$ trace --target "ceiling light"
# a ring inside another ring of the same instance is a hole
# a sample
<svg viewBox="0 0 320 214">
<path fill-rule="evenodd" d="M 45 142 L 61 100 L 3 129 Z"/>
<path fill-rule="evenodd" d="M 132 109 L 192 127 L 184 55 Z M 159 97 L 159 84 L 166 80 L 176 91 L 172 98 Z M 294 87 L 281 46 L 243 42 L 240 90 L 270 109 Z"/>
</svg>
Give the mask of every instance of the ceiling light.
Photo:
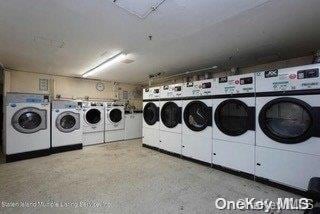
<svg viewBox="0 0 320 214">
<path fill-rule="evenodd" d="M 119 62 L 125 58 L 126 54 L 122 52 L 119 53 L 113 56 L 97 66 L 90 70 L 86 72 L 81 76 L 85 78 L 87 77 L 97 73 L 118 62 Z"/>
</svg>

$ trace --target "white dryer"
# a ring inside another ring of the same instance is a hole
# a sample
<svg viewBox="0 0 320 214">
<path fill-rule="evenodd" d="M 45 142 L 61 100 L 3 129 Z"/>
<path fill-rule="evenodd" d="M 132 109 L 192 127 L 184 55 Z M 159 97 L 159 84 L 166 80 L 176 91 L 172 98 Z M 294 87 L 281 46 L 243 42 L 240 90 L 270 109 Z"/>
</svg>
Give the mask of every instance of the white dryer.
<svg viewBox="0 0 320 214">
<path fill-rule="evenodd" d="M 6 161 L 9 162 L 25 159 L 42 156 L 50 154 L 50 104 L 48 95 L 38 94 L 7 93 L 6 98 L 5 121 L 5 132 L 3 149 L 6 156 Z"/>
<path fill-rule="evenodd" d="M 155 87 L 151 88 L 143 89 L 143 145 L 146 146 L 157 148 L 159 147 L 159 108 L 160 102 L 159 104 L 160 94 L 160 87 Z"/>
<path fill-rule="evenodd" d="M 84 146 L 104 143 L 104 134 L 105 118 L 104 107 L 103 103 L 97 102 L 93 102 L 89 101 L 87 102 L 83 102 L 83 144 Z"/>
<path fill-rule="evenodd" d="M 181 155 L 182 130 L 182 99 L 181 101 L 182 93 L 182 84 L 173 84 L 175 85 L 162 86 L 160 89 L 160 132 L 159 136 L 160 138 L 158 148 L 162 149 L 169 152 Z"/>
<path fill-rule="evenodd" d="M 51 145 L 51 152 L 55 153 L 73 150 L 82 149 L 83 144 L 82 143 L 82 102 L 56 100 L 52 102 L 52 121 L 51 128 L 52 126 Z"/>
<path fill-rule="evenodd" d="M 254 156 L 255 134 L 255 87 L 254 74 L 244 74 L 219 78 L 215 78 L 213 84 L 214 88 L 213 109 L 213 116 L 214 120 L 213 125 L 213 164 L 225 167 L 230 169 L 247 173 L 254 175 Z"/>
<path fill-rule="evenodd" d="M 255 172 L 256 176 L 260 177 L 291 187 L 302 190 L 307 190 L 309 180 L 313 177 L 320 177 L 319 162 L 320 164 L 320 78 L 319 76 L 320 64 L 307 65 L 283 69 L 266 71 L 256 73 L 256 119 L 257 123 L 256 136 L 256 165 Z"/>
<path fill-rule="evenodd" d="M 105 142 L 110 142 L 124 140 L 125 136 L 125 116 L 124 105 L 113 103 L 105 103 L 105 116 L 106 114 L 105 121 Z"/>
<path fill-rule="evenodd" d="M 212 164 L 212 104 L 213 84 L 213 80 L 211 79 L 209 80 L 204 80 L 192 82 L 185 83 L 183 86 L 183 112 L 182 135 L 182 156 L 208 163 Z"/>
</svg>

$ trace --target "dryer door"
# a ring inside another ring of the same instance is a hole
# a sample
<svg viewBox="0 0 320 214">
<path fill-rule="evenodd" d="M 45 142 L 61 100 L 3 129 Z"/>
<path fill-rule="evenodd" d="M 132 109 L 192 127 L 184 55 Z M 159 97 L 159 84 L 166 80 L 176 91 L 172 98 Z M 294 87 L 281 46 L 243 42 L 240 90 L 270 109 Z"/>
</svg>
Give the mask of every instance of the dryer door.
<svg viewBox="0 0 320 214">
<path fill-rule="evenodd" d="M 159 109 L 154 103 L 150 102 L 146 104 L 143 111 L 143 115 L 145 122 L 149 125 L 154 125 L 159 119 Z"/>
<path fill-rule="evenodd" d="M 41 130 L 45 130 L 47 127 L 47 111 L 43 109 L 39 109 L 34 107 L 30 107 L 28 108 L 24 108 L 17 111 L 13 116 L 11 120 L 12 125 L 15 130 L 21 133 L 29 134 L 37 132 Z"/>
<path fill-rule="evenodd" d="M 175 103 L 173 102 L 166 102 L 161 109 L 161 118 L 162 122 L 165 126 L 169 128 L 173 128 L 177 126 L 180 122 L 181 124 L 181 107 L 177 107 L 179 106 Z"/>
<path fill-rule="evenodd" d="M 65 133 L 69 133 L 80 129 L 80 114 L 69 111 L 68 111 L 60 114 L 56 119 L 56 126 L 58 130 Z"/>
<path fill-rule="evenodd" d="M 200 101 L 193 101 L 189 103 L 188 103 L 184 110 L 184 121 L 187 127 L 194 131 L 200 131 L 205 130 L 207 126 L 211 126 L 212 124 L 212 108 L 207 106 L 206 104 Z"/>
<path fill-rule="evenodd" d="M 97 110 L 99 109 L 93 108 L 91 109 L 89 109 L 85 114 L 85 119 L 87 122 L 88 123 L 92 125 L 95 124 L 99 123 L 101 120 L 101 111 Z"/>
<path fill-rule="evenodd" d="M 114 109 L 111 109 L 108 115 L 109 115 L 109 120 L 113 123 L 119 123 L 122 119 L 123 117 L 122 112 L 121 110 L 117 108 L 112 108 Z"/>
<path fill-rule="evenodd" d="M 302 142 L 310 138 L 313 134 L 313 128 L 315 124 L 315 119 L 313 118 L 312 107 L 305 102 L 301 100 L 294 98 L 284 97 L 286 98 L 278 98 L 271 101 L 266 104 L 261 110 L 259 116 L 259 124 L 263 132 L 270 138 L 280 143 L 293 144 Z"/>
<path fill-rule="evenodd" d="M 254 107 L 249 107 L 243 102 L 239 100 L 235 99 L 229 99 L 220 103 L 216 108 L 214 118 L 215 118 L 215 122 L 220 131 L 227 135 L 232 136 L 237 136 L 241 135 L 245 133 L 249 130 L 255 130 L 254 120 L 255 121 L 254 111 L 255 111 Z"/>
</svg>

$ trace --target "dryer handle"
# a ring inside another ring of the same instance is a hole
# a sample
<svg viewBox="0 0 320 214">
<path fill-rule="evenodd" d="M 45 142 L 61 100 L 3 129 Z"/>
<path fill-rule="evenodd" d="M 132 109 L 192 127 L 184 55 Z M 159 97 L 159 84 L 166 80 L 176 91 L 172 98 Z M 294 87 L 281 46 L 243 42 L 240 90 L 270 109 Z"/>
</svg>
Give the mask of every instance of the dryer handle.
<svg viewBox="0 0 320 214">
<path fill-rule="evenodd" d="M 179 107 L 178 110 L 178 123 L 181 124 L 182 122 L 182 107 Z"/>
<path fill-rule="evenodd" d="M 212 107 L 208 107 L 208 113 L 209 117 L 208 126 L 212 126 L 213 119 L 212 116 Z"/>
<path fill-rule="evenodd" d="M 250 130 L 255 131 L 256 127 L 254 126 L 256 126 L 255 121 L 256 120 L 255 115 L 255 107 L 248 107 L 248 113 L 249 119 L 248 130 Z"/>
<path fill-rule="evenodd" d="M 320 107 L 312 107 L 313 115 L 313 134 L 312 136 L 316 137 L 320 137 Z"/>
</svg>

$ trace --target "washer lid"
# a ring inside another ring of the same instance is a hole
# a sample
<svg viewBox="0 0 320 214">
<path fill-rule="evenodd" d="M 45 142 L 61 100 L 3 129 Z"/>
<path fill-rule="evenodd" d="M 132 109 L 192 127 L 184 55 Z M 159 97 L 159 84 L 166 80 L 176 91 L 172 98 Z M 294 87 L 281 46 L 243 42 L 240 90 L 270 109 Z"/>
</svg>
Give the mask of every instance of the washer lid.
<svg viewBox="0 0 320 214">
<path fill-rule="evenodd" d="M 21 133 L 29 134 L 37 132 L 41 130 L 45 130 L 47 127 L 47 110 L 34 107 L 28 107 L 19 110 L 14 114 L 11 120 L 12 125 L 15 130 Z"/>
<path fill-rule="evenodd" d="M 189 128 L 194 131 L 200 131 L 205 130 L 207 126 L 211 126 L 212 124 L 212 107 L 208 107 L 204 102 L 198 101 L 193 101 L 189 103 L 188 103 L 184 110 L 184 121 L 188 128 Z"/>
<path fill-rule="evenodd" d="M 152 102 L 150 102 L 146 104 L 143 111 L 143 115 L 145 122 L 149 125 L 154 125 L 158 120 L 159 122 L 159 107 L 158 107 Z"/>
<path fill-rule="evenodd" d="M 284 97 L 275 99 L 267 103 L 261 110 L 259 116 L 259 124 L 263 132 L 270 138 L 280 143 L 291 144 L 300 143 L 305 141 L 314 135 L 320 135 L 315 131 L 318 126 L 317 123 L 319 123 L 316 115 L 318 115 L 314 107 L 313 109 L 310 105 L 303 101 L 295 98 Z"/>
<path fill-rule="evenodd" d="M 80 129 L 80 114 L 74 112 L 68 111 L 60 113 L 56 119 L 56 126 L 58 130 L 65 133 L 69 133 Z"/>
<path fill-rule="evenodd" d="M 166 102 L 161 109 L 161 120 L 164 125 L 169 128 L 173 128 L 177 126 L 178 124 L 182 122 L 181 109 L 176 103 L 172 102 Z"/>
<path fill-rule="evenodd" d="M 245 133 L 249 130 L 255 130 L 255 107 L 249 107 L 243 102 L 239 100 L 235 99 L 227 99 L 219 104 L 216 109 L 214 117 L 215 118 L 215 122 L 220 131 L 227 135 L 233 136 L 237 136 L 241 135 Z"/>
</svg>

